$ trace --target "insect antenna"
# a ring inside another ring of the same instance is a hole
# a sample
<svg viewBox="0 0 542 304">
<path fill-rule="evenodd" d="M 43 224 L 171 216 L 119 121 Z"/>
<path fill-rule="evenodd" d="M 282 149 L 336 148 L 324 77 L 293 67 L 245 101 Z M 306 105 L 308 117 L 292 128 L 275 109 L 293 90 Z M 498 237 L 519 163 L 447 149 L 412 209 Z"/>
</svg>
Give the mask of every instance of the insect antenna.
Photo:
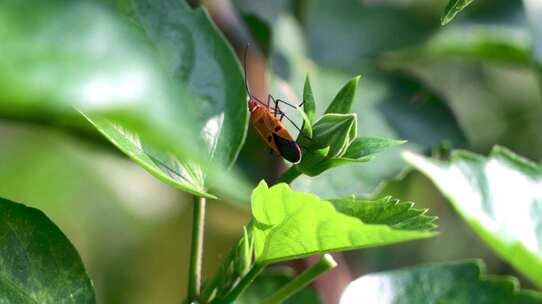
<svg viewBox="0 0 542 304">
<path fill-rule="evenodd" d="M 249 45 L 248 43 L 247 43 L 244 50 L 243 60 L 244 62 L 244 78 L 246 91 L 250 98 L 255 100 L 259 103 L 265 106 L 265 104 L 255 96 L 251 94 L 248 84 L 248 79 L 247 81 L 248 76 L 247 71 L 247 56 Z"/>
</svg>

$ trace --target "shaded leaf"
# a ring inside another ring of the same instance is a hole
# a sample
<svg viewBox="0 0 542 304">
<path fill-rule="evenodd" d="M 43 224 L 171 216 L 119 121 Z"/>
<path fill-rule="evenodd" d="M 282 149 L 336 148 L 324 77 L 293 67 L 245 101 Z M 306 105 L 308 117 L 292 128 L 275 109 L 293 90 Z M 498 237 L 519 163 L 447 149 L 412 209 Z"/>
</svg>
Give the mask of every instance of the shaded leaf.
<svg viewBox="0 0 542 304">
<path fill-rule="evenodd" d="M 279 261 L 293 259 L 311 255 L 335 251 L 350 250 L 358 248 L 380 246 L 393 243 L 433 236 L 433 232 L 404 229 L 396 229 L 381 223 L 366 224 L 359 218 L 350 214 L 340 213 L 331 202 L 321 200 L 313 194 L 292 191 L 286 184 L 279 184 L 270 188 L 262 181 L 254 191 L 252 197 L 252 211 L 254 219 L 253 231 L 255 240 L 255 254 L 257 263 L 266 264 Z"/>
<path fill-rule="evenodd" d="M 504 148 L 495 146 L 488 158 L 464 151 L 456 151 L 452 154 L 450 163 L 433 160 L 411 153 L 404 153 L 405 160 L 430 178 L 450 201 L 455 208 L 477 234 L 498 254 L 538 285 L 542 287 L 542 228 L 542 171 L 540 167 Z"/>
<path fill-rule="evenodd" d="M 316 150 L 308 150 L 304 153 L 302 161 L 300 164 L 293 166 L 298 170 L 304 174 L 311 176 L 315 176 L 324 171 L 317 166 L 321 163 L 326 159 L 329 152 L 329 146 L 324 148 Z"/>
<path fill-rule="evenodd" d="M 262 50 L 265 56 L 268 57 L 272 47 L 271 42 L 271 30 L 268 24 L 266 23 L 256 15 L 252 14 L 243 14 L 241 17 L 246 25 L 250 30 L 260 50 Z"/>
<path fill-rule="evenodd" d="M 366 275 L 354 281 L 345 289 L 340 302 L 342 304 L 365 303 L 369 304 L 404 303 L 477 303 L 481 304 L 508 303 L 542 303 L 542 294 L 532 291 L 520 290 L 517 279 L 512 277 L 487 275 L 483 263 L 479 261 L 467 261 L 419 266 L 397 270 Z"/>
<path fill-rule="evenodd" d="M 356 159 L 372 155 L 394 146 L 406 143 L 406 141 L 390 139 L 386 138 L 374 137 L 358 137 L 351 143 L 343 157 L 348 158 Z"/>
<path fill-rule="evenodd" d="M 353 0 L 332 1 L 322 0 L 307 1 L 306 17 L 303 23 L 306 35 L 301 41 L 307 41 L 311 57 L 321 66 L 336 68 L 346 71 L 349 76 L 359 74 L 367 75 L 366 79 L 370 77 L 369 70 L 378 64 L 379 55 L 386 52 L 418 44 L 431 34 L 438 25 L 430 14 L 421 14 L 412 9 L 408 9 L 408 4 L 398 6 L 390 2 L 372 2 Z M 279 33 L 275 33 L 278 39 L 288 39 Z M 330 102 L 317 95 L 319 101 Z M 317 83 L 311 72 L 313 85 Z M 293 36 L 290 40 L 297 40 Z"/>
<path fill-rule="evenodd" d="M 275 268 L 271 268 L 266 270 L 258 276 L 252 285 L 241 296 L 237 302 L 242 304 L 245 303 L 247 304 L 258 303 L 271 295 L 294 278 L 295 274 L 294 272 L 288 269 Z M 314 289 L 308 287 L 303 289 L 284 302 L 286 304 L 290 303 L 309 304 L 316 304 L 321 303 L 319 296 Z"/>
<path fill-rule="evenodd" d="M 473 2 L 475 0 L 450 0 L 445 8 L 445 10 L 441 19 L 441 25 L 445 25 L 452 21 L 455 16 Z"/>
<path fill-rule="evenodd" d="M 328 106 L 325 112 L 325 114 L 329 113 L 346 114 L 350 113 L 357 89 L 359 81 L 362 76 L 357 76 L 352 79 L 339 91 L 335 97 Z"/>
<path fill-rule="evenodd" d="M 54 223 L 49 220 L 45 214 L 38 210 L 0 198 L 0 266 L 0 303 L 96 303 L 94 289 L 77 252 L 70 242 Z"/>
<path fill-rule="evenodd" d="M 244 276 L 250 269 L 254 262 L 254 237 L 250 232 L 251 230 L 250 225 L 243 228 L 243 234 L 238 242 L 230 250 L 223 261 L 217 272 L 211 280 L 205 282 L 201 295 L 200 300 L 205 303 L 210 302 L 214 299 L 222 297 L 229 293 L 236 284 L 238 279 Z"/>
<path fill-rule="evenodd" d="M 313 135 L 312 124 L 309 118 L 304 111 L 305 110 L 298 107 L 296 107 L 297 113 L 301 116 L 303 121 L 301 131 L 298 136 L 298 141 L 300 141 L 300 137 L 304 137 L 305 140 L 311 140 Z"/>
<path fill-rule="evenodd" d="M 477 25 L 470 24 L 458 26 L 449 27 L 437 33 L 425 42 L 419 45 L 396 52 L 393 56 L 387 56 L 387 64 L 393 64 L 395 60 L 400 65 L 409 64 L 418 60 L 433 59 L 441 59 L 448 60 L 455 58 L 464 60 L 468 59 L 473 60 L 484 60 L 492 62 L 518 65 L 521 66 L 530 66 L 532 63 L 531 51 L 532 47 L 532 40 L 527 31 L 523 29 L 511 26 L 497 25 Z"/>
</svg>

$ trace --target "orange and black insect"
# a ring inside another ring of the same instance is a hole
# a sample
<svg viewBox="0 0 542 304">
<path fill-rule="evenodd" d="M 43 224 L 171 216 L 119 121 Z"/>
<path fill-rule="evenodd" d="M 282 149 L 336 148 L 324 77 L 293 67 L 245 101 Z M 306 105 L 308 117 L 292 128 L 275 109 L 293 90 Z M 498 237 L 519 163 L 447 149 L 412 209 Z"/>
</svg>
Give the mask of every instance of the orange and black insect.
<svg viewBox="0 0 542 304">
<path fill-rule="evenodd" d="M 297 107 L 280 99 L 275 100 L 271 94 L 268 94 L 267 103 L 263 102 L 251 94 L 249 89 L 247 80 L 246 57 L 247 53 L 245 49 L 244 60 L 245 83 L 247 92 L 250 98 L 248 102 L 248 107 L 250 114 L 252 124 L 258 133 L 270 148 L 275 152 L 291 163 L 296 164 L 300 162 L 302 158 L 302 152 L 300 147 L 282 123 L 283 118 L 288 119 L 299 131 L 299 128 L 279 109 L 279 102 L 295 108 Z M 270 108 L 273 101 L 274 108 Z"/>
</svg>

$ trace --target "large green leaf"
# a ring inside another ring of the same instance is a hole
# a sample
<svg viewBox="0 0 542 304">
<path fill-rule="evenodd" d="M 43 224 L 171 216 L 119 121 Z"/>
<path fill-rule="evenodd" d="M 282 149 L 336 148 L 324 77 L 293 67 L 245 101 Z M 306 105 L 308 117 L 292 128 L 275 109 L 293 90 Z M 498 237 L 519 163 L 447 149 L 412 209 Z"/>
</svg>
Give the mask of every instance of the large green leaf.
<svg viewBox="0 0 542 304">
<path fill-rule="evenodd" d="M 475 303 L 479 304 L 542 303 L 542 294 L 532 291 L 520 290 L 517 279 L 512 277 L 487 275 L 483 263 L 479 261 L 459 262 L 428 265 L 366 275 L 354 281 L 345 289 L 340 302 L 342 304 L 365 303 L 369 304 L 406 303 Z"/>
<path fill-rule="evenodd" d="M 186 103 L 179 101 L 181 107 L 185 110 L 195 111 L 197 119 L 197 131 L 194 136 L 201 135 L 209 146 L 210 156 L 228 167 L 232 164 L 238 154 L 245 137 L 248 119 L 245 88 L 240 68 L 234 52 L 216 26 L 212 22 L 204 9 L 200 7 L 195 9 L 190 8 L 186 1 L 168 0 L 153 1 L 147 0 L 131 0 L 134 17 L 152 43 L 159 51 L 162 62 L 170 77 L 174 82 L 187 86 L 189 90 L 201 98 L 194 103 Z"/>
<path fill-rule="evenodd" d="M 435 234 L 427 230 L 432 219 L 424 217 L 422 212 L 410 212 L 410 205 L 392 203 L 387 199 L 371 203 L 351 199 L 324 201 L 312 194 L 292 191 L 286 184 L 279 184 L 270 188 L 262 181 L 252 194 L 253 230 L 255 241 L 255 254 L 257 263 L 265 264 L 333 251 L 350 250 L 358 248 L 379 246 L 398 242 L 429 237 Z"/>
<path fill-rule="evenodd" d="M 519 156 L 504 148 L 498 146 L 493 149 L 488 158 L 464 151 L 457 151 L 453 153 L 449 163 L 428 159 L 412 153 L 405 153 L 403 158 L 432 180 L 476 233 L 494 250 L 516 268 L 538 285 L 542 285 L 542 169 L 535 164 Z"/>
<path fill-rule="evenodd" d="M 88 277 L 83 264 L 77 252 L 71 243 L 55 224 L 50 221 L 45 214 L 38 210 L 0 198 L 0 303 L 96 303 L 93 285 Z"/>
<path fill-rule="evenodd" d="M 473 0 L 450 0 L 445 8 L 441 21 L 442 26 L 447 24 L 455 18 L 455 16 L 473 2 L 475 1 Z"/>
<path fill-rule="evenodd" d="M 178 188 L 194 193 L 207 195 L 206 175 L 222 175 L 235 159 L 243 142 L 246 131 L 247 113 L 241 73 L 233 52 L 202 9 L 193 10 L 183 1 L 125 1 L 119 6 L 129 17 L 121 15 L 110 7 L 93 1 L 45 1 L 31 6 L 31 16 L 27 16 L 28 2 L 11 0 L 0 3 L 0 37 L 3 41 L 0 62 L 0 115 L 24 120 L 45 118 L 54 121 L 72 120 L 78 114 L 73 107 L 86 115 L 102 133 L 118 129 L 125 129 L 129 132 L 106 134 L 108 138 L 124 136 L 126 142 L 139 142 L 142 149 L 135 149 L 132 144 L 118 147 L 130 156 L 154 152 L 146 157 L 141 157 L 136 160 L 161 180 L 168 180 Z M 194 180 L 189 182 L 171 176 L 184 176 L 187 171 L 201 172 L 192 176 Z"/>
</svg>

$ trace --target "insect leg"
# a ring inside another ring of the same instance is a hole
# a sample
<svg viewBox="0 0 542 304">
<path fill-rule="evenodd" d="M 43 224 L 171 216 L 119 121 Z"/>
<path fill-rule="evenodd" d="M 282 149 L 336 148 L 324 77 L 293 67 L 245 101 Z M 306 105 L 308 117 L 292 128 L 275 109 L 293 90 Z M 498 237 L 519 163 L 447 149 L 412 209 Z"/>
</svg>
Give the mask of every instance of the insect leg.
<svg viewBox="0 0 542 304">
<path fill-rule="evenodd" d="M 281 99 L 277 99 L 276 102 L 280 102 L 293 108 L 296 108 L 301 107 L 304 103 L 304 101 L 298 105 L 297 106 L 285 101 Z"/>
<path fill-rule="evenodd" d="M 269 97 L 274 103 L 275 110 L 274 113 L 274 117 L 277 118 L 277 114 L 281 113 L 281 115 L 283 114 L 278 105 L 278 98 L 276 101 L 274 98 L 271 94 L 269 94 L 268 99 L 269 101 Z"/>
<path fill-rule="evenodd" d="M 275 101 L 272 95 L 270 94 L 268 94 L 267 103 L 266 107 L 269 112 L 271 101 L 272 99 L 275 104 Z"/>
</svg>

